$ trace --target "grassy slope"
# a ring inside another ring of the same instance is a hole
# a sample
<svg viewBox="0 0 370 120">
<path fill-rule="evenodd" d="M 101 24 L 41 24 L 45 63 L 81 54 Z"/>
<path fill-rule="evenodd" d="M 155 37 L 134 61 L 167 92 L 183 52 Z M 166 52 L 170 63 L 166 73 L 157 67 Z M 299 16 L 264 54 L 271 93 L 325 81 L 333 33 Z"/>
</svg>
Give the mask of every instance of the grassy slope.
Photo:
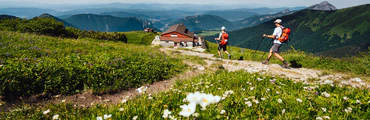
<svg viewBox="0 0 370 120">
<path fill-rule="evenodd" d="M 297 83 L 286 79 L 261 76 L 257 74 L 250 74 L 242 71 L 236 72 L 219 71 L 214 74 L 208 74 L 179 82 L 167 91 L 151 96 L 145 94 L 126 103 L 115 105 L 99 105 L 89 108 L 81 108 L 73 107 L 73 103 L 62 103 L 54 105 L 50 105 L 44 108 L 30 108 L 26 106 L 5 114 L 4 117 L 11 119 L 51 119 L 53 115 L 58 114 L 60 119 L 96 119 L 96 117 L 111 114 L 113 119 L 131 119 L 136 116 L 140 119 L 162 119 L 163 112 L 166 108 L 171 111 L 173 116 L 179 119 L 188 119 L 179 115 L 181 105 L 188 104 L 184 99 L 188 93 L 198 91 L 210 94 L 221 96 L 228 90 L 232 90 L 234 93 L 227 96 L 225 100 L 221 100 L 219 103 L 209 105 L 206 110 L 201 110 L 198 104 L 196 111 L 199 115 L 198 117 L 191 116 L 189 119 L 227 119 L 297 119 L 314 119 L 318 117 L 328 116 L 332 119 L 370 119 L 370 105 L 368 102 L 370 99 L 368 90 L 353 88 L 346 86 L 342 87 L 327 85 L 309 84 Z M 44 116 L 42 112 L 48 110 L 52 111 Z M 249 101 L 253 104 L 250 107 L 245 103 Z M 324 92 L 328 93 L 331 97 L 325 97 Z M 350 106 L 351 112 L 345 112 Z M 219 113 L 221 110 L 225 110 L 224 114 Z M 346 96 L 350 100 L 343 100 Z M 362 102 L 360 105 L 356 100 Z M 281 104 L 277 101 L 281 99 Z M 300 102 L 296 99 L 303 100 Z M 258 105 L 255 101 L 258 100 Z"/>
<path fill-rule="evenodd" d="M 43 93 L 60 94 L 72 94 L 81 92 L 87 89 L 91 89 L 96 92 L 112 92 L 136 87 L 144 84 L 167 79 L 181 72 L 185 66 L 179 60 L 168 57 L 155 48 L 139 45 L 126 44 L 118 42 L 103 41 L 83 39 L 65 39 L 27 34 L 0 31 L 0 65 L 0 80 L 3 84 L 0 85 L 1 90 L 0 95 L 11 97 L 22 96 L 26 96 Z"/>
<path fill-rule="evenodd" d="M 128 43 L 143 45 L 150 45 L 153 40 L 157 34 L 153 33 L 145 33 L 142 31 L 133 31 L 129 32 L 124 32 L 124 33 L 128 39 Z"/>
</svg>

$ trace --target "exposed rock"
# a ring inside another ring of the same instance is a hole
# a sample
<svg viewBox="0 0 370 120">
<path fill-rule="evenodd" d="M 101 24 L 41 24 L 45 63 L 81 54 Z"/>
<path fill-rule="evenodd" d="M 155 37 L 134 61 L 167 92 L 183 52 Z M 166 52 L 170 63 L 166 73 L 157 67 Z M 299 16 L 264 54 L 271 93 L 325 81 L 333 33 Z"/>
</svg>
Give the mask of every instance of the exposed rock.
<svg viewBox="0 0 370 120">
<path fill-rule="evenodd" d="M 328 11 L 337 10 L 337 8 L 328 2 L 326 1 L 320 3 L 309 7 L 308 9 L 317 10 Z"/>
</svg>

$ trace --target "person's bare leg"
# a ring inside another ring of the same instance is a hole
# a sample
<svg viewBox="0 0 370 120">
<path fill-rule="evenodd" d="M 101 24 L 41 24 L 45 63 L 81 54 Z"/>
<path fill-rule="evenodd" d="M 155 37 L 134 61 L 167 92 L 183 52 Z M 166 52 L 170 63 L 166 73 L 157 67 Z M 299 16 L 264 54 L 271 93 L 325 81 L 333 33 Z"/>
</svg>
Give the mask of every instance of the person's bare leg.
<svg viewBox="0 0 370 120">
<path fill-rule="evenodd" d="M 224 51 L 225 53 L 229 55 L 228 51 Z"/>
<path fill-rule="evenodd" d="M 270 49 L 269 54 L 267 59 L 269 60 L 272 56 L 273 52 L 272 49 Z"/>
<path fill-rule="evenodd" d="M 274 56 L 278 59 L 283 62 L 285 61 L 283 57 L 277 53 L 274 53 Z"/>
<path fill-rule="evenodd" d="M 221 58 L 222 58 L 221 53 L 221 51 L 218 51 L 218 53 L 220 57 Z"/>
</svg>

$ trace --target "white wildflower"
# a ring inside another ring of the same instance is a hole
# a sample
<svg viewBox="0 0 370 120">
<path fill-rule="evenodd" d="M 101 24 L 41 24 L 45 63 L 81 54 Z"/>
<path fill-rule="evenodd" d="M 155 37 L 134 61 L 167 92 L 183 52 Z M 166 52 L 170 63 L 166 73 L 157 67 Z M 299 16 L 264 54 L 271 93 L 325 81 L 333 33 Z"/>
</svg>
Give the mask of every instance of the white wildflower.
<svg viewBox="0 0 370 120">
<path fill-rule="evenodd" d="M 255 89 L 256 88 L 252 87 L 250 89 L 251 91 Z"/>
<path fill-rule="evenodd" d="M 316 117 L 316 120 L 324 120 L 320 117 Z"/>
<path fill-rule="evenodd" d="M 171 113 L 168 109 L 165 109 L 162 117 L 164 118 L 168 118 Z"/>
<path fill-rule="evenodd" d="M 244 98 L 245 102 L 246 101 L 250 100 L 248 98 Z"/>
<path fill-rule="evenodd" d="M 247 89 L 243 88 L 242 87 L 242 91 L 245 91 Z"/>
<path fill-rule="evenodd" d="M 352 112 L 352 108 L 349 107 L 345 109 L 346 114 L 347 113 L 351 113 Z"/>
<path fill-rule="evenodd" d="M 345 97 L 342 98 L 346 101 L 347 100 L 349 100 L 349 98 L 345 96 Z"/>
<path fill-rule="evenodd" d="M 258 78 L 257 79 L 258 81 L 262 81 L 264 79 Z"/>
<path fill-rule="evenodd" d="M 178 119 L 173 116 L 169 115 L 169 118 L 172 120 L 176 120 Z"/>
<path fill-rule="evenodd" d="M 187 101 L 191 103 L 194 102 L 194 103 L 198 103 L 202 98 L 202 94 L 200 92 L 196 92 L 194 93 L 189 93 L 186 98 Z"/>
<path fill-rule="evenodd" d="M 269 92 L 271 90 L 268 88 L 265 90 Z"/>
<path fill-rule="evenodd" d="M 323 118 L 327 119 L 331 119 L 330 118 L 329 116 L 323 116 Z"/>
<path fill-rule="evenodd" d="M 266 98 L 261 98 L 262 101 L 266 100 Z"/>
<path fill-rule="evenodd" d="M 221 88 L 218 88 L 218 90 L 221 90 Z"/>
<path fill-rule="evenodd" d="M 259 104 L 259 101 L 257 100 L 252 101 L 255 102 L 257 104 Z"/>
<path fill-rule="evenodd" d="M 323 92 L 322 95 L 327 98 L 331 97 L 330 96 L 330 94 L 326 92 Z"/>
<path fill-rule="evenodd" d="M 277 91 L 276 94 L 280 94 L 281 93 Z"/>
<path fill-rule="evenodd" d="M 195 112 L 196 108 L 196 103 L 191 103 L 188 105 L 183 105 L 179 107 L 182 108 L 182 111 L 178 114 L 185 117 L 188 117 Z"/>
<path fill-rule="evenodd" d="M 67 100 L 62 100 L 61 102 L 63 103 Z"/>
<path fill-rule="evenodd" d="M 278 101 L 278 103 L 282 103 L 282 99 L 279 98 Z"/>
<path fill-rule="evenodd" d="M 199 113 L 195 113 L 191 116 L 198 117 L 199 115 Z"/>
<path fill-rule="evenodd" d="M 221 110 L 220 114 L 224 114 L 226 111 L 225 110 Z"/>
<path fill-rule="evenodd" d="M 45 115 L 48 114 L 50 111 L 50 109 L 47 109 L 49 110 L 43 111 L 44 116 Z"/>
<path fill-rule="evenodd" d="M 122 103 L 126 103 L 127 101 L 127 99 L 124 99 L 120 102 Z"/>
<path fill-rule="evenodd" d="M 209 86 L 207 85 L 204 87 L 209 88 Z"/>
<path fill-rule="evenodd" d="M 325 108 L 320 108 L 324 111 L 322 112 L 326 112 L 328 110 Z"/>
<path fill-rule="evenodd" d="M 53 116 L 52 119 L 54 120 L 58 120 L 59 119 L 59 115 L 57 114 Z"/>
<path fill-rule="evenodd" d="M 136 120 L 138 117 L 139 116 L 134 116 L 132 119 L 132 120 Z"/>
<path fill-rule="evenodd" d="M 287 109 L 283 109 L 282 112 L 282 114 L 284 114 L 286 110 Z"/>
<path fill-rule="evenodd" d="M 211 103 L 215 104 L 219 102 L 221 99 L 221 97 L 219 96 L 213 96 L 213 101 Z"/>
<path fill-rule="evenodd" d="M 214 102 L 214 98 L 213 95 L 209 94 L 206 94 L 202 93 L 201 98 L 201 100 L 197 103 L 203 108 L 201 109 L 206 109 L 207 106 Z"/>
<path fill-rule="evenodd" d="M 356 100 L 357 105 L 358 104 L 362 104 L 360 100 Z"/>
<path fill-rule="evenodd" d="M 301 102 L 302 102 L 302 100 L 298 98 L 297 97 L 296 101 Z"/>
<path fill-rule="evenodd" d="M 122 111 L 120 112 L 124 111 L 124 108 L 120 108 L 119 111 Z"/>
<path fill-rule="evenodd" d="M 220 99 L 223 100 L 227 99 L 226 98 L 226 96 L 224 96 Z"/>
<path fill-rule="evenodd" d="M 137 89 L 136 89 L 140 94 L 144 92 L 145 93 L 148 87 L 147 86 L 143 86 L 141 87 Z"/>
<path fill-rule="evenodd" d="M 252 106 L 252 102 L 248 101 L 244 103 L 247 104 L 248 107 L 251 107 Z"/>
<path fill-rule="evenodd" d="M 226 95 L 230 95 L 234 93 L 234 91 L 230 90 L 225 92 Z"/>
<path fill-rule="evenodd" d="M 104 117 L 103 117 L 105 120 L 108 119 L 112 117 L 112 114 L 108 114 L 110 115 L 104 115 Z"/>
<path fill-rule="evenodd" d="M 104 119 L 100 116 L 96 117 L 96 120 L 102 120 Z"/>
</svg>

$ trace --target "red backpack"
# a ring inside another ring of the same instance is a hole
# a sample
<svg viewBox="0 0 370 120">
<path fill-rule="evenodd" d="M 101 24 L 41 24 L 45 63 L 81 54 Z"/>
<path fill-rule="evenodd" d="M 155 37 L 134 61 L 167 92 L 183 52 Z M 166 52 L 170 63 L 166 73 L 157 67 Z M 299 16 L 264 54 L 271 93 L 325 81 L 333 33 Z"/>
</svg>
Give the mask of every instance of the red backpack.
<svg viewBox="0 0 370 120">
<path fill-rule="evenodd" d="M 226 45 L 228 43 L 224 41 L 229 39 L 227 32 L 226 34 L 226 32 L 221 34 L 223 35 L 221 37 L 222 39 L 220 43 L 222 45 Z"/>
<path fill-rule="evenodd" d="M 280 27 L 283 31 L 283 32 L 280 38 L 277 39 L 282 43 L 284 43 L 288 42 L 289 37 L 291 30 L 290 28 L 286 28 Z"/>
</svg>

